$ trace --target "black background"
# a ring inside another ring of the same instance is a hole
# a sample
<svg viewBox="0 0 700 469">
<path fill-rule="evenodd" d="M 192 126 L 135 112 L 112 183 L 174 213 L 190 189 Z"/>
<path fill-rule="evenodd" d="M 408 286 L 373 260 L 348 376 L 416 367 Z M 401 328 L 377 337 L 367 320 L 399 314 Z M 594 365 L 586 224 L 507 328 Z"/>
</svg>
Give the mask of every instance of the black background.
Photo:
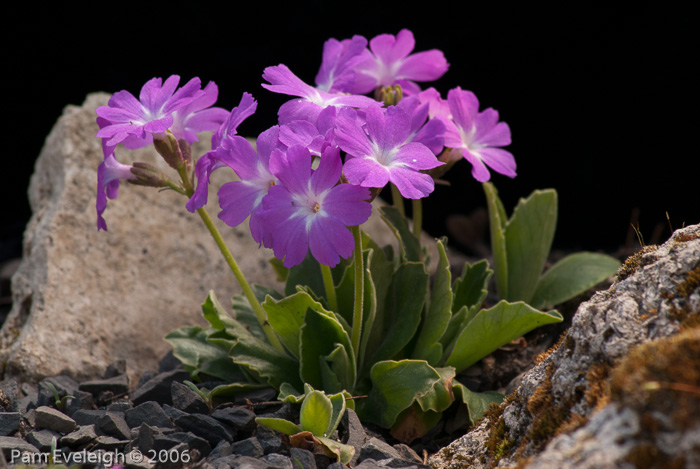
<svg viewBox="0 0 700 469">
<path fill-rule="evenodd" d="M 0 231 L 0 260 L 20 254 L 20 237 L 30 214 L 25 189 L 46 136 L 66 104 L 81 104 L 88 92 L 129 90 L 136 95 L 149 78 L 180 74 L 183 83 L 194 76 L 219 84 L 219 106 L 231 109 L 246 90 L 258 100 L 258 112 L 238 129 L 241 134 L 255 136 L 276 122 L 276 109 L 289 98 L 263 90 L 261 75 L 265 66 L 283 63 L 311 84 L 320 65 L 323 42 L 330 37 L 344 39 L 358 33 L 369 39 L 380 33 L 396 34 L 402 27 L 414 31 L 417 51 L 440 48 L 451 65 L 445 77 L 432 84 L 445 95 L 455 85 L 475 92 L 483 108 L 494 107 L 511 127 L 513 143 L 509 148 L 518 163 L 518 177 L 512 180 L 496 174 L 493 178 L 509 213 L 517 201 L 535 189 L 554 187 L 559 191 L 559 223 L 554 245 L 564 248 L 613 251 L 624 242 L 635 213 L 643 236 L 649 240 L 655 227 L 663 228 L 662 241 L 669 235 L 668 213 L 673 228 L 700 222 L 696 120 L 691 65 L 697 62 L 697 36 L 691 33 L 691 14 L 683 9 L 642 2 L 605 5 L 569 3 L 564 6 L 470 2 L 423 2 L 410 7 L 404 2 L 325 2 L 317 1 L 279 7 L 272 3 L 258 2 L 241 9 L 235 2 L 164 2 L 158 6 L 142 2 L 107 4 L 78 13 L 62 7 L 18 6 L 22 12 L 5 18 L 2 34 L 2 77 L 5 114 L 1 194 L 4 207 Z M 456 213 L 467 214 L 485 205 L 482 189 L 470 176 L 470 164 L 461 161 L 448 175 L 451 187 L 439 187 L 426 204 L 426 226 L 434 236 L 445 234 L 445 216 Z"/>
</svg>

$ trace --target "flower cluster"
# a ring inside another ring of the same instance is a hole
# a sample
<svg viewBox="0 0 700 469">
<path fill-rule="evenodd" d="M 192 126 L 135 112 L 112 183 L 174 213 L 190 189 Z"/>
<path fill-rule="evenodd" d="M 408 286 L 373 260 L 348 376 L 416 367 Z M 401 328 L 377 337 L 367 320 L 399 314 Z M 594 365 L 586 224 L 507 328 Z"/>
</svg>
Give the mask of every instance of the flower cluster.
<svg viewBox="0 0 700 469">
<path fill-rule="evenodd" d="M 137 164 L 130 166 L 118 162 L 113 152 L 119 143 L 132 150 L 154 142 L 162 155 L 176 155 L 165 160 L 175 169 L 189 171 L 187 146 L 197 139 L 196 132 L 213 130 L 212 149 L 196 161 L 193 168 L 196 184 L 182 190 L 189 198 L 187 209 L 193 212 L 206 205 L 210 175 L 221 166 L 233 169 L 240 180 L 225 183 L 219 191 L 220 219 L 234 227 L 248 218 L 251 234 L 257 243 L 272 249 L 287 267 L 299 264 L 309 252 L 321 263 L 333 267 L 353 253 L 353 238 L 348 227 L 362 225 L 371 215 L 371 199 L 390 182 L 404 198 L 421 199 L 434 191 L 434 177 L 427 173 L 459 154 L 472 164 L 475 180 L 489 180 L 489 168 L 510 177 L 516 176 L 513 155 L 499 147 L 510 144 L 509 126 L 498 121 L 498 113 L 490 108 L 480 112 L 475 94 L 456 88 L 443 100 L 434 88 L 422 91 L 417 83 L 439 79 L 450 66 L 439 50 L 412 53 L 415 43 L 412 33 L 404 29 L 396 36 L 385 34 L 368 41 L 360 36 L 340 41 L 331 38 L 324 44 L 322 62 L 313 86 L 302 81 L 284 64 L 265 68 L 263 88 L 294 97 L 279 108 L 277 124 L 258 135 L 256 147 L 236 133 L 239 125 L 256 110 L 257 103 L 248 92 L 231 112 L 212 107 L 218 94 L 215 83 L 209 83 L 203 90 L 197 77 L 178 89 L 179 77 L 151 79 L 142 89 L 138 100 L 125 90 L 115 94 L 107 105 L 97 109 L 105 159 L 98 171 L 98 228 L 107 229 L 103 216 L 107 199 L 116 197 L 120 180 L 172 188 L 156 171 Z M 394 98 L 385 102 L 376 100 L 385 95 L 376 90 L 388 90 Z M 446 147 L 449 158 L 438 158 Z M 169 144 L 164 154 L 161 141 Z M 373 91 L 376 99 L 364 95 Z"/>
</svg>

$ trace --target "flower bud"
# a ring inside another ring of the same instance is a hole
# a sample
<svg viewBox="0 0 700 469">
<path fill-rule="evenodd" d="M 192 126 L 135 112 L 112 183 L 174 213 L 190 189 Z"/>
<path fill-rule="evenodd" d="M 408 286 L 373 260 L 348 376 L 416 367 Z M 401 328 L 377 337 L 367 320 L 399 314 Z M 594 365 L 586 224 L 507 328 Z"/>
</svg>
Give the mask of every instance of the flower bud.
<svg viewBox="0 0 700 469">
<path fill-rule="evenodd" d="M 169 186 L 169 179 L 155 167 L 147 163 L 139 162 L 134 162 L 131 168 L 131 173 L 137 177 L 134 179 L 129 179 L 129 182 L 136 185 L 161 188 Z"/>
<path fill-rule="evenodd" d="M 153 143 L 156 150 L 163 158 L 170 167 L 176 170 L 182 165 L 185 164 L 185 159 L 179 142 L 171 132 L 167 132 L 163 134 L 154 135 Z M 191 151 L 189 156 L 191 160 Z"/>
</svg>

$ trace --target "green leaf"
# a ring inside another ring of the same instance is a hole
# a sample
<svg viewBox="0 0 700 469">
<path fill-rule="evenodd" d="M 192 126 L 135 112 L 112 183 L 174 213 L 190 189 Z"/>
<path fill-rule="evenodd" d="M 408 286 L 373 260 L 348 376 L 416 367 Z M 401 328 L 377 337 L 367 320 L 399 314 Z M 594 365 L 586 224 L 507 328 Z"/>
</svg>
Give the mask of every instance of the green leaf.
<svg viewBox="0 0 700 469">
<path fill-rule="evenodd" d="M 297 291 L 297 286 L 304 286 L 309 287 L 316 297 L 327 300 L 320 265 L 310 252 L 302 263 L 289 269 L 287 280 L 285 287 L 285 296 L 289 296 L 293 294 Z M 339 281 L 346 267 L 352 261 L 341 259 L 340 263 L 332 270 L 333 280 L 336 285 Z"/>
<path fill-rule="evenodd" d="M 237 295 L 233 297 L 233 310 L 237 323 L 242 325 L 251 333 L 256 337 L 266 342 L 267 338 L 250 304 L 244 295 Z M 274 299 L 279 299 L 282 297 L 280 293 L 273 289 L 255 284 L 252 287 L 254 293 L 259 302 L 263 303 L 268 295 Z"/>
<path fill-rule="evenodd" d="M 277 257 L 273 257 L 268 260 L 277 276 L 277 282 L 284 282 L 287 280 L 289 273 L 289 269 L 284 266 L 282 260 L 275 258 Z"/>
<path fill-rule="evenodd" d="M 473 425 L 480 419 L 488 408 L 490 404 L 494 402 L 499 404 L 503 401 L 504 395 L 497 392 L 491 391 L 480 393 L 473 392 L 461 383 L 454 381 L 453 388 L 455 400 L 463 402 L 467 408 L 470 423 Z"/>
<path fill-rule="evenodd" d="M 470 317 L 478 311 L 487 295 L 487 284 L 493 273 L 485 259 L 472 265 L 468 263 L 465 264 L 461 277 L 456 280 L 453 287 L 454 295 L 454 299 L 452 305 L 452 311 L 455 313 L 464 306 L 468 307 Z"/>
<path fill-rule="evenodd" d="M 338 460 L 341 464 L 345 465 L 349 464 L 353 457 L 355 452 L 355 448 L 353 446 L 347 445 L 331 439 L 324 437 L 316 437 L 323 445 L 337 456 Z"/>
<path fill-rule="evenodd" d="M 383 328 L 375 343 L 369 342 L 367 350 L 367 359 L 363 367 L 362 375 L 367 374 L 372 366 L 377 362 L 393 358 L 399 352 L 413 339 L 421 320 L 422 312 L 427 292 L 429 278 L 422 263 L 406 263 L 401 265 L 395 273 L 390 287 L 385 299 Z"/>
<path fill-rule="evenodd" d="M 333 409 L 331 420 L 327 429 L 326 428 L 325 436 L 331 436 L 338 426 L 343 417 L 344 414 L 347 407 L 347 400 L 351 398 L 350 392 L 344 391 L 339 393 L 330 395 L 327 397 L 330 399 Z"/>
<path fill-rule="evenodd" d="M 500 297 L 510 302 L 519 301 L 530 302 L 535 291 L 549 254 L 554 236 L 557 220 L 557 194 L 554 189 L 534 191 L 527 199 L 520 199 L 507 225 L 505 234 L 508 269 L 508 280 L 507 295 Z"/>
<path fill-rule="evenodd" d="M 338 343 L 331 353 L 323 357 L 319 357 L 319 361 L 323 374 L 324 388 L 331 392 L 338 391 L 345 389 L 353 389 L 348 385 L 353 385 L 356 374 L 356 369 L 355 360 L 350 358 L 351 351 L 349 352 L 343 344 Z"/>
<path fill-rule="evenodd" d="M 457 338 L 446 362 L 446 366 L 453 366 L 458 373 L 475 363 L 498 348 L 534 329 L 546 324 L 561 322 L 563 318 L 557 311 L 542 312 L 535 309 L 523 302 L 511 303 L 502 301 L 490 309 L 481 310 L 467 325 Z"/>
<path fill-rule="evenodd" d="M 367 398 L 360 401 L 359 408 L 359 415 L 362 420 L 370 421 L 386 428 L 392 427 L 400 413 L 411 406 L 417 398 L 431 390 L 435 384 L 441 379 L 440 373 L 424 361 L 414 360 L 402 360 L 400 361 L 384 361 L 376 363 L 371 370 L 372 389 Z"/>
<path fill-rule="evenodd" d="M 324 389 L 323 373 L 319 360 L 324 360 L 335 351 L 339 343 L 347 351 L 352 351 L 350 339 L 344 328 L 333 315 L 326 314 L 310 309 L 305 316 L 304 323 L 301 328 L 300 361 L 300 375 L 304 382 L 309 384 L 317 389 Z M 354 385 L 356 364 L 354 360 L 354 356 L 351 352 L 347 354 L 349 362 L 346 367 L 353 370 L 350 382 L 347 382 L 347 370 L 333 361 L 327 364 L 336 375 L 342 386 L 342 389 L 325 389 L 329 392 L 337 392 L 343 389 L 352 389 Z"/>
<path fill-rule="evenodd" d="M 423 258 L 423 253 L 421 248 L 419 239 L 415 236 L 409 226 L 406 218 L 402 216 L 396 208 L 392 206 L 383 206 L 378 209 L 382 218 L 387 224 L 398 240 L 402 259 L 407 262 L 422 262 Z"/>
<path fill-rule="evenodd" d="M 299 359 L 300 330 L 304 322 L 304 317 L 308 309 L 312 309 L 323 312 L 325 311 L 322 305 L 316 301 L 306 292 L 299 292 L 277 301 L 269 296 L 262 305 L 268 316 L 268 320 L 274 330 L 282 343 L 295 358 Z"/>
<path fill-rule="evenodd" d="M 269 386 L 263 384 L 245 383 L 239 383 L 222 384 L 212 389 L 210 393 L 211 397 L 222 398 L 230 398 L 240 393 L 257 389 L 269 388 Z"/>
<path fill-rule="evenodd" d="M 549 269 L 541 278 L 530 304 L 535 308 L 544 309 L 564 302 L 587 290 L 616 273 L 621 263 L 616 259 L 607 255 L 588 252 L 580 252 L 568 256 L 562 259 Z"/>
<path fill-rule="evenodd" d="M 259 424 L 265 426 L 286 435 L 293 435 L 298 433 L 302 431 L 300 427 L 289 421 L 284 419 L 276 418 L 258 417 L 254 420 Z"/>
<path fill-rule="evenodd" d="M 250 373 L 271 386 L 277 389 L 286 382 L 297 388 L 302 388 L 302 382 L 299 377 L 299 362 L 285 353 L 276 349 L 266 341 L 259 339 L 244 329 L 239 328 L 234 333 L 233 339 L 226 331 L 219 331 L 209 336 L 209 341 L 224 348 L 227 344 L 231 347 L 229 354 L 233 362 L 243 367 Z"/>
<path fill-rule="evenodd" d="M 210 290 L 207 298 L 202 305 L 203 315 L 206 320 L 210 323 L 213 328 L 218 329 L 224 329 L 227 327 L 232 327 L 234 319 L 223 307 L 218 300 L 213 290 Z"/>
<path fill-rule="evenodd" d="M 332 419 L 333 411 L 333 407 L 330 399 L 321 391 L 315 390 L 307 394 L 301 406 L 300 415 L 300 426 L 303 431 L 309 431 L 316 436 L 327 436 L 326 431 L 329 427 Z"/>
<path fill-rule="evenodd" d="M 443 350 L 443 354 L 440 363 L 444 363 L 451 352 L 455 340 L 468 323 L 467 315 L 469 310 L 466 305 L 456 311 L 451 318 L 447 328 L 440 340 L 441 345 Z"/>
<path fill-rule="evenodd" d="M 490 222 L 491 247 L 493 254 L 495 277 L 499 297 L 504 298 L 508 295 L 508 261 L 506 249 L 506 239 L 505 235 L 507 220 L 507 216 L 505 210 L 494 185 L 487 181 L 483 186 L 486 196 Z"/>
<path fill-rule="evenodd" d="M 450 267 L 445 248 L 446 240 L 437 240 L 437 245 L 439 256 L 438 266 L 434 277 L 431 297 L 430 306 L 424 309 L 425 313 L 422 321 L 421 330 L 412 354 L 412 358 L 426 360 L 431 366 L 437 366 L 442 356 L 442 346 L 439 341 L 448 326 L 451 315 L 453 296 L 451 285 L 451 276 Z"/>
<path fill-rule="evenodd" d="M 173 355 L 179 359 L 195 379 L 201 373 L 230 382 L 241 381 L 246 381 L 245 377 L 231 360 L 228 353 L 228 347 L 220 347 L 208 341 L 208 337 L 218 330 L 213 328 L 205 329 L 197 326 L 179 328 L 169 334 L 164 338 L 173 348 Z"/>
</svg>

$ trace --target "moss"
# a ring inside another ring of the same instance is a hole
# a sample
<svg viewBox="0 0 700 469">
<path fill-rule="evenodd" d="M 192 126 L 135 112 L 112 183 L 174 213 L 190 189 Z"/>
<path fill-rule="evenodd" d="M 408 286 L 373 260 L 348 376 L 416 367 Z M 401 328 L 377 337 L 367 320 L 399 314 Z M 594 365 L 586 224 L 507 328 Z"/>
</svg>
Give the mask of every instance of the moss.
<svg viewBox="0 0 700 469">
<path fill-rule="evenodd" d="M 491 403 L 489 407 L 484 413 L 484 418 L 488 420 L 490 429 L 488 441 L 486 443 L 491 459 L 491 463 L 495 466 L 502 458 L 511 455 L 515 446 L 515 441 L 510 438 L 503 416 L 503 412 L 506 407 L 517 400 L 519 396 L 516 392 L 504 397 L 504 401 L 499 405 Z"/>
<path fill-rule="evenodd" d="M 617 276 L 618 280 L 623 280 L 629 277 L 640 268 L 651 263 L 655 259 L 644 259 L 644 255 L 655 251 L 660 247 L 656 245 L 648 245 L 650 246 L 645 246 L 639 251 L 629 257 L 617 271 Z"/>
<path fill-rule="evenodd" d="M 680 233 L 673 237 L 673 241 L 678 244 L 679 243 L 683 243 L 691 241 L 700 238 L 700 233 L 687 234 L 683 233 Z"/>
<path fill-rule="evenodd" d="M 587 406 L 592 409 L 600 410 L 610 402 L 610 387 L 608 378 L 612 367 L 606 363 L 601 363 L 592 366 L 587 373 L 586 379 L 588 384 L 584 397 Z"/>
<path fill-rule="evenodd" d="M 670 459 L 669 455 L 661 451 L 654 445 L 647 443 L 643 443 L 634 447 L 626 456 L 625 461 L 631 463 L 634 467 L 642 469 L 651 468 L 678 469 L 686 468 L 685 459 L 682 455 L 677 455 L 674 459 Z"/>
<path fill-rule="evenodd" d="M 680 296 L 684 298 L 688 298 L 694 291 L 700 287 L 700 265 L 688 273 L 683 281 L 676 287 L 676 291 Z"/>
<path fill-rule="evenodd" d="M 700 335 L 700 329 L 691 329 L 674 336 L 640 345 L 632 350 L 611 373 L 610 391 L 613 401 L 632 408 L 639 414 L 645 416 L 658 412 L 671 417 L 677 428 L 684 430 L 697 424 L 700 413 Z"/>
<path fill-rule="evenodd" d="M 534 359 L 535 365 L 539 365 L 542 363 L 568 339 L 568 330 L 565 330 L 560 336 L 557 342 L 551 347 L 544 352 L 539 355 Z"/>
</svg>

